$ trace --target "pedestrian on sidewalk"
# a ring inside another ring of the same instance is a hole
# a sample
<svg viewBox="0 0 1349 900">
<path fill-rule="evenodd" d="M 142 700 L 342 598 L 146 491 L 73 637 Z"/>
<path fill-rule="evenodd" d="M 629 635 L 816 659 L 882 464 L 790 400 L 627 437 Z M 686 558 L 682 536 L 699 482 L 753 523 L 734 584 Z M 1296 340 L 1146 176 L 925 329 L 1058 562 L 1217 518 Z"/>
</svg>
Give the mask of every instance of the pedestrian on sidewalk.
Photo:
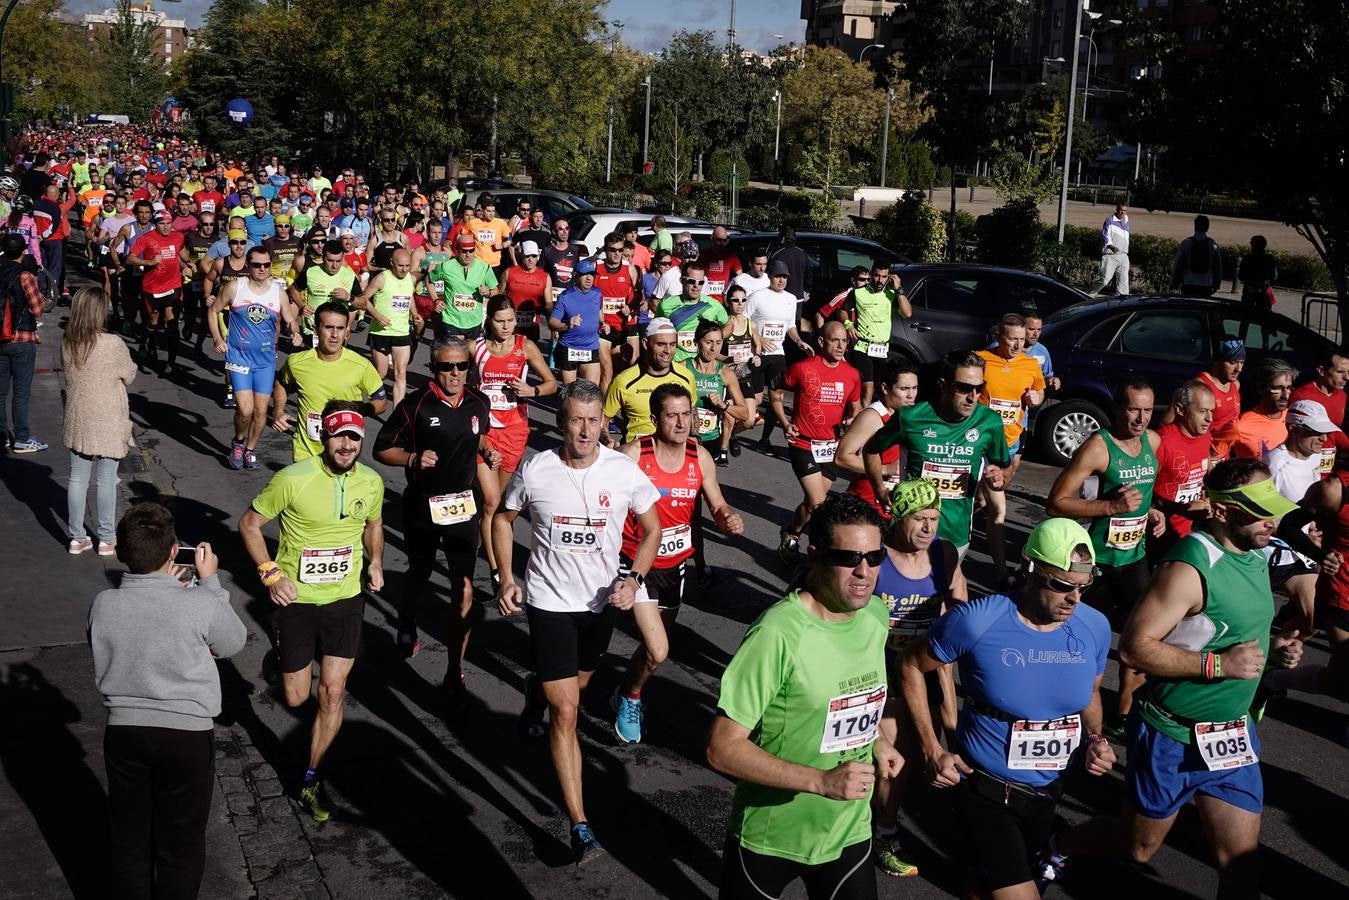
<svg viewBox="0 0 1349 900">
<path fill-rule="evenodd" d="M 1102 281 L 1095 293 L 1100 294 L 1104 292 L 1113 280 L 1117 296 L 1129 294 L 1129 274 L 1130 270 L 1129 255 L 1130 223 L 1127 204 L 1120 203 L 1116 205 L 1114 213 L 1104 221 L 1102 229 L 1102 255 L 1100 265 Z"/>
<path fill-rule="evenodd" d="M 1222 280 L 1222 263 L 1218 243 L 1207 235 L 1210 223 L 1206 215 L 1197 215 L 1194 220 L 1195 234 L 1182 241 L 1173 260 L 1171 288 L 1187 296 L 1211 297 L 1219 288 Z"/>
<path fill-rule="evenodd" d="M 105 328 L 111 309 L 108 295 L 98 288 L 86 287 L 73 294 L 69 319 L 62 344 L 62 363 L 67 382 L 63 442 L 70 452 L 70 473 L 67 496 L 70 535 L 69 552 L 75 556 L 93 547 L 85 526 L 86 500 L 92 474 L 96 484 L 98 555 L 111 556 L 116 552 L 115 534 L 118 465 L 131 444 L 132 430 L 128 405 L 127 387 L 135 378 L 137 369 L 124 342 Z"/>
<path fill-rule="evenodd" d="M 37 331 L 38 321 L 44 311 L 44 301 L 34 263 L 22 261 L 29 244 L 22 234 L 8 233 L 0 237 L 0 451 L 11 434 L 6 427 L 5 406 L 9 401 L 12 387 L 12 450 L 16 453 L 30 453 L 48 450 L 48 445 L 31 435 L 29 428 L 29 402 L 39 339 Z"/>
<path fill-rule="evenodd" d="M 221 687 L 215 659 L 232 656 L 245 646 L 246 631 L 219 582 L 217 558 L 209 543 L 179 547 L 172 515 L 162 504 L 140 503 L 125 515 L 116 529 L 118 557 L 128 568 L 119 588 L 102 591 L 93 599 L 87 630 L 94 658 L 95 680 L 109 714 L 103 742 L 111 820 L 111 895 L 126 898 L 196 898 L 205 867 L 206 831 L 214 782 L 213 718 L 221 712 Z M 174 564 L 181 550 L 191 552 L 198 584 L 188 588 L 179 578 L 183 570 Z"/>
<path fill-rule="evenodd" d="M 1242 286 L 1241 303 L 1250 307 L 1267 310 L 1271 309 L 1275 302 L 1273 286 L 1278 277 L 1278 271 L 1275 259 L 1267 251 L 1267 239 L 1261 235 L 1255 235 L 1250 240 L 1251 254 L 1241 260 L 1238 270 L 1238 278 Z"/>
</svg>

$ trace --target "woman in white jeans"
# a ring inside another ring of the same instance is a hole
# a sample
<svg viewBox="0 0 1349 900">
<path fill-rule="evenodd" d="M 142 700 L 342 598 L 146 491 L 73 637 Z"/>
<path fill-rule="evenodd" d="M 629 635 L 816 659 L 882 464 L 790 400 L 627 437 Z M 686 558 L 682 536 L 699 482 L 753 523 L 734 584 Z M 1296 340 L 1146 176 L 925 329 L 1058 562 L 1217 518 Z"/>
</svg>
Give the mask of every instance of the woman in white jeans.
<svg viewBox="0 0 1349 900">
<path fill-rule="evenodd" d="M 73 295 L 69 320 L 61 348 L 67 396 L 64 427 L 64 444 L 70 451 L 70 473 L 68 495 L 69 552 L 73 555 L 85 552 L 94 546 L 85 527 L 87 495 L 91 474 L 96 483 L 98 555 L 115 556 L 117 477 L 118 464 L 130 445 L 132 432 L 126 389 L 137 373 L 123 339 L 106 331 L 106 321 L 111 308 L 108 296 L 99 288 L 83 288 Z"/>
</svg>

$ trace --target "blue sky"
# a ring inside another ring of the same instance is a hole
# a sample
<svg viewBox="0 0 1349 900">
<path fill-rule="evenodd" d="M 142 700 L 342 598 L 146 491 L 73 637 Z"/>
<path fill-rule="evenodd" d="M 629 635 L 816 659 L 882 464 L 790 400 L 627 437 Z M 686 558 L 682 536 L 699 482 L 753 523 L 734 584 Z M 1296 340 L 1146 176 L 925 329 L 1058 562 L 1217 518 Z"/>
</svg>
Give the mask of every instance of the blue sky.
<svg viewBox="0 0 1349 900">
<path fill-rule="evenodd" d="M 658 51 L 666 45 L 670 36 L 677 30 L 714 30 L 723 36 L 729 26 L 730 0 L 677 0 L 655 3 L 645 0 L 608 0 L 608 17 L 623 22 L 623 39 L 626 44 L 642 52 Z M 765 51 L 787 41 L 802 41 L 804 30 L 797 0 L 736 0 L 737 36 L 741 44 L 752 50 Z M 156 6 L 166 11 L 171 18 L 186 18 L 189 27 L 199 27 L 211 0 L 184 0 L 178 4 L 157 0 Z M 67 0 L 67 10 L 76 17 L 90 11 L 100 11 L 113 5 L 111 0 Z M 786 39 L 775 38 L 773 34 L 784 34 Z"/>
</svg>

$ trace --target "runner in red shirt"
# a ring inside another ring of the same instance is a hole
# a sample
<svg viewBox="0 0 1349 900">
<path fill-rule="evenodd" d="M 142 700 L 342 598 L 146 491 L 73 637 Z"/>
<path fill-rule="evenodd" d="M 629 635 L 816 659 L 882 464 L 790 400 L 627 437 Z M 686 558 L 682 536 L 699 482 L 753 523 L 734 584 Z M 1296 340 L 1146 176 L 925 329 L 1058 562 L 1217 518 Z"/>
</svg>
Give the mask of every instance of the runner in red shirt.
<svg viewBox="0 0 1349 900">
<path fill-rule="evenodd" d="M 1176 542 L 1190 533 L 1196 517 L 1206 515 L 1207 507 L 1202 481 L 1208 469 L 1212 440 L 1211 427 L 1215 402 L 1213 393 L 1204 380 L 1194 379 L 1176 390 L 1172 405 L 1173 421 L 1158 428 L 1160 444 L 1157 450 L 1158 469 L 1153 490 L 1153 505 L 1166 514 L 1166 531 L 1160 539 L 1148 538 L 1146 548 L 1155 566 Z"/>
<path fill-rule="evenodd" d="M 876 370 L 877 398 L 858 414 L 840 441 L 835 460 L 836 466 L 849 472 L 851 480 L 848 491 L 860 497 L 888 519 L 891 515 L 888 506 L 882 507 L 877 499 L 877 487 L 888 489 L 904 479 L 903 447 L 898 443 L 880 453 L 880 473 L 867 473 L 863 451 L 867 444 L 899 408 L 916 405 L 920 380 L 914 365 L 902 360 L 882 363 Z"/>
<path fill-rule="evenodd" d="M 1219 342 L 1214 360 L 1209 369 L 1198 374 L 1197 378 L 1206 384 L 1214 394 L 1215 402 L 1211 432 L 1213 436 L 1212 456 L 1216 459 L 1227 457 L 1232 444 L 1236 438 L 1236 422 L 1240 414 L 1240 386 L 1239 377 L 1244 367 L 1246 348 L 1240 339 L 1226 338 Z"/>
<path fill-rule="evenodd" d="M 1345 387 L 1349 380 L 1349 357 L 1331 349 L 1315 360 L 1313 378 L 1295 389 L 1290 399 L 1290 404 L 1299 400 L 1313 400 L 1323 407 L 1331 422 L 1343 429 L 1347 398 Z M 1321 473 L 1326 476 L 1333 469 L 1336 453 L 1349 451 L 1349 438 L 1342 430 L 1331 433 L 1322 450 Z"/>
<path fill-rule="evenodd" d="M 605 237 L 602 253 L 602 262 L 597 266 L 594 285 L 600 291 L 602 298 L 602 318 L 601 337 L 611 345 L 602 349 L 604 355 L 612 354 L 616 347 L 620 352 L 614 367 L 614 373 L 631 364 L 635 358 L 628 350 L 632 345 L 625 338 L 631 316 L 635 312 L 639 289 L 642 283 L 640 274 L 633 265 L 623 263 L 623 239 L 621 234 L 611 233 Z"/>
<path fill-rule="evenodd" d="M 540 248 L 536 242 L 526 240 L 517 249 L 517 264 L 510 266 L 504 274 L 502 290 L 509 297 L 517 312 L 517 331 L 535 341 L 540 339 L 539 318 L 552 310 L 552 282 L 547 272 L 539 266 Z"/>
<path fill-rule="evenodd" d="M 217 220 L 225 209 L 225 196 L 217 190 L 217 176 L 208 173 L 202 178 L 203 189 L 193 193 L 193 200 L 198 214 L 210 212 L 217 214 Z"/>
<path fill-rule="evenodd" d="M 822 333 L 821 354 L 798 361 L 788 369 L 780 385 L 771 390 L 771 409 L 788 439 L 788 451 L 793 470 L 803 489 L 804 499 L 797 507 L 790 526 L 782 532 L 779 553 L 789 559 L 800 555 L 799 540 L 813 510 L 823 503 L 838 472 L 834 460 L 841 432 L 861 410 L 861 380 L 858 371 L 845 361 L 848 343 L 846 330 L 841 322 L 828 322 Z M 795 392 L 792 420 L 788 421 L 783 404 L 787 389 Z"/>
<path fill-rule="evenodd" d="M 699 254 L 699 262 L 704 264 L 707 282 L 702 295 L 716 300 L 724 305 L 724 294 L 731 281 L 744 269 L 737 253 L 728 247 L 729 233 L 725 227 L 717 226 L 713 231 L 711 237 L 711 246 L 705 251 Z"/>
<path fill-rule="evenodd" d="M 176 309 L 182 299 L 182 266 L 191 260 L 184 248 L 185 240 L 184 233 L 173 231 L 172 216 L 167 210 L 154 213 L 155 229 L 141 235 L 131 246 L 124 264 L 143 268 L 141 285 L 142 301 L 147 327 L 143 329 L 139 354 L 143 365 L 158 365 L 156 343 L 163 342 L 166 346 L 168 367 L 176 367 L 177 345 Z M 151 335 L 160 335 L 160 341 L 155 341 Z"/>
</svg>

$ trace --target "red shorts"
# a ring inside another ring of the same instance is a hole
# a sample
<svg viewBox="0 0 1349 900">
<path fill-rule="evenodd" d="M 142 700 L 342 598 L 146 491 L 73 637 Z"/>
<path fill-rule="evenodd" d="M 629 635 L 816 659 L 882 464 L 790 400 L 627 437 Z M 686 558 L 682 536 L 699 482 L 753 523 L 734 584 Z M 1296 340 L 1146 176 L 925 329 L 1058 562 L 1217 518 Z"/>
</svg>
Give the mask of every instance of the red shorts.
<svg viewBox="0 0 1349 900">
<path fill-rule="evenodd" d="M 878 502 L 872 485 L 868 477 L 860 477 L 852 479 L 846 492 L 861 498 L 884 516 L 887 520 L 890 516 L 890 509 L 882 509 Z"/>
<path fill-rule="evenodd" d="M 521 461 L 528 442 L 529 430 L 527 421 L 520 419 L 511 424 L 500 428 L 494 427 L 490 429 L 487 438 L 487 445 L 501 454 L 500 468 L 508 472 L 515 472 Z"/>
<path fill-rule="evenodd" d="M 424 319 L 428 319 L 437 315 L 435 311 L 435 301 L 431 296 L 420 294 L 414 294 L 414 304 L 419 315 Z"/>
</svg>

